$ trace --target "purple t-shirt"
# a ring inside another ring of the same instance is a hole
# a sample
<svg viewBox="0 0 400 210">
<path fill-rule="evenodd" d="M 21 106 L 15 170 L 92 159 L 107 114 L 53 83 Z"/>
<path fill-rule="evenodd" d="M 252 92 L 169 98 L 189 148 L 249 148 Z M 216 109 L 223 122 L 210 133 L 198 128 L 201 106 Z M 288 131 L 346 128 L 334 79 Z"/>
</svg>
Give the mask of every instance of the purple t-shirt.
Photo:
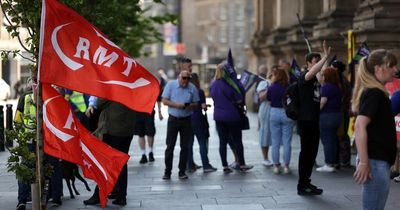
<svg viewBox="0 0 400 210">
<path fill-rule="evenodd" d="M 197 89 L 198 91 L 199 96 L 200 100 L 198 103 L 198 107 L 194 109 L 193 110 L 191 117 L 191 121 L 195 123 L 201 123 L 202 121 L 203 114 L 202 111 L 201 104 L 206 103 L 204 91 L 201 89 Z"/>
<path fill-rule="evenodd" d="M 340 112 L 341 110 L 341 102 L 342 94 L 340 89 L 338 85 L 331 84 L 329 83 L 325 83 L 321 88 L 321 98 L 323 97 L 327 97 L 328 100 L 321 111 L 321 113 L 325 113 Z"/>
<path fill-rule="evenodd" d="M 235 107 L 234 102 L 241 101 L 243 97 L 236 91 L 231 87 L 222 79 L 212 81 L 210 88 L 210 93 L 212 98 L 214 102 L 214 120 L 216 121 L 235 122 L 240 121 L 240 117 L 238 109 Z"/>
<path fill-rule="evenodd" d="M 282 102 L 283 97 L 284 97 L 287 86 L 282 85 L 281 83 L 275 82 L 268 88 L 267 96 L 267 100 L 271 102 L 271 107 L 280 108 L 282 108 L 283 107 Z"/>
</svg>

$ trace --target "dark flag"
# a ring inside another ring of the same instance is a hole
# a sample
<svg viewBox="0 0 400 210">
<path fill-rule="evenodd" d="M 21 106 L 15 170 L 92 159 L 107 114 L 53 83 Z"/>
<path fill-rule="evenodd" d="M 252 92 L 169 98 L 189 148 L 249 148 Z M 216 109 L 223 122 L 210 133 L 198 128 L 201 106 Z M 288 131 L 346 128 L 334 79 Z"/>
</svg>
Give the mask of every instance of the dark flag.
<svg viewBox="0 0 400 210">
<path fill-rule="evenodd" d="M 368 47 L 366 42 L 365 41 L 361 44 L 360 48 L 358 48 L 356 53 L 354 57 L 352 62 L 354 63 L 352 64 L 358 64 L 362 57 L 368 56 L 370 54 L 370 50 L 369 47 Z"/>
<path fill-rule="evenodd" d="M 257 75 L 250 72 L 246 70 L 245 69 L 241 75 L 240 81 L 244 87 L 246 93 L 255 83 L 256 83 L 262 79 Z"/>
</svg>

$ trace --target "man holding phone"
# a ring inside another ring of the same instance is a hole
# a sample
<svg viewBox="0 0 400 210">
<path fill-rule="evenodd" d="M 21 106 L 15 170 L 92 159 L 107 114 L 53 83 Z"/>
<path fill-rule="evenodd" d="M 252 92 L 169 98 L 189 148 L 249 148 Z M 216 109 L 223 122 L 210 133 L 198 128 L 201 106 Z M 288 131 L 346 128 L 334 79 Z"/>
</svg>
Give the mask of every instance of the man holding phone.
<svg viewBox="0 0 400 210">
<path fill-rule="evenodd" d="M 185 174 L 186 168 L 188 143 L 192 134 L 191 119 L 192 109 L 196 107 L 199 101 L 199 97 L 198 92 L 195 86 L 189 82 L 191 77 L 190 72 L 186 70 L 180 72 L 177 80 L 174 80 L 167 83 L 162 94 L 162 101 L 164 105 L 168 106 L 168 112 L 169 116 L 167 126 L 167 136 L 166 141 L 167 147 L 165 151 L 165 163 L 166 167 L 163 179 L 168 181 L 171 177 L 171 175 L 173 160 L 173 153 L 177 138 L 178 133 L 180 133 L 180 148 L 181 146 L 179 165 L 179 179 L 186 179 L 189 177 Z"/>
</svg>

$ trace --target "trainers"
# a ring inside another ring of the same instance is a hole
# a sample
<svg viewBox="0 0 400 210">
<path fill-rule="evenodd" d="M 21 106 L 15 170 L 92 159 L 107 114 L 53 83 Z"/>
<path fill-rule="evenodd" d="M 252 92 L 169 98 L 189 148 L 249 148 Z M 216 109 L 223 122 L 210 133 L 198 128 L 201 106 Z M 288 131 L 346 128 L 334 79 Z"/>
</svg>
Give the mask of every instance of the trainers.
<svg viewBox="0 0 400 210">
<path fill-rule="evenodd" d="M 180 174 L 179 175 L 179 179 L 182 180 L 188 179 L 188 176 L 184 173 Z"/>
<path fill-rule="evenodd" d="M 243 165 L 239 167 L 240 169 L 240 171 L 244 172 L 249 170 L 253 168 L 253 166 L 251 165 Z"/>
<path fill-rule="evenodd" d="M 394 182 L 399 183 L 400 181 L 400 176 L 395 177 L 393 178 Z"/>
<path fill-rule="evenodd" d="M 273 168 L 273 173 L 276 174 L 280 174 L 281 170 L 279 165 L 275 166 Z"/>
<path fill-rule="evenodd" d="M 164 174 L 162 178 L 164 180 L 170 180 L 171 179 L 171 175 L 169 174 Z"/>
<path fill-rule="evenodd" d="M 146 155 L 142 155 L 142 157 L 140 161 L 139 162 L 140 164 L 144 164 L 148 162 Z"/>
<path fill-rule="evenodd" d="M 330 166 L 325 164 L 324 166 L 320 167 L 317 168 L 316 171 L 321 172 L 332 172 L 336 171 L 335 167 Z"/>
<path fill-rule="evenodd" d="M 24 203 L 18 203 L 17 207 L 16 205 L 16 210 L 26 210 L 26 204 Z"/>
<path fill-rule="evenodd" d="M 297 192 L 298 195 L 321 195 L 323 192 L 323 190 L 311 184 L 307 185 L 309 186 L 302 187 L 298 187 Z"/>
<path fill-rule="evenodd" d="M 224 167 L 223 170 L 224 173 L 227 174 L 233 172 L 231 168 L 229 167 Z"/>
<path fill-rule="evenodd" d="M 239 165 L 237 162 L 232 162 L 229 166 L 230 168 L 236 170 L 240 170 L 240 166 Z"/>
<path fill-rule="evenodd" d="M 272 161 L 271 161 L 267 159 L 265 159 L 262 164 L 267 167 L 269 167 L 273 165 Z"/>
<path fill-rule="evenodd" d="M 284 166 L 283 169 L 283 174 L 290 174 L 291 172 L 290 168 L 288 166 Z"/>
<path fill-rule="evenodd" d="M 149 155 L 149 162 L 154 162 L 155 161 L 154 157 L 153 152 L 150 152 Z"/>
<path fill-rule="evenodd" d="M 202 166 L 198 165 L 195 163 L 193 163 L 193 168 L 196 170 L 202 168 Z"/>
<path fill-rule="evenodd" d="M 203 169 L 204 174 L 205 173 L 208 173 L 217 171 L 217 168 L 214 168 L 214 167 L 210 165 L 210 167 L 206 168 Z"/>
</svg>

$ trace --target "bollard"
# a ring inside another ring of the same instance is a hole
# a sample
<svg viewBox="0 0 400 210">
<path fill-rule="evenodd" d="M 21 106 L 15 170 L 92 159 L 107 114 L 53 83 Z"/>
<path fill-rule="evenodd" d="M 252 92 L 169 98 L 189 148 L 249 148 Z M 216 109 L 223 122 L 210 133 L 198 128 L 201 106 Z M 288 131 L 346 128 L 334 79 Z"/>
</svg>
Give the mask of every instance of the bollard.
<svg viewBox="0 0 400 210">
<path fill-rule="evenodd" d="M 13 113 L 12 106 L 14 105 L 10 104 L 6 104 L 6 129 L 9 130 L 13 130 L 13 119 L 12 115 Z M 6 139 L 6 146 L 10 148 L 13 147 L 13 139 Z"/>
<path fill-rule="evenodd" d="M 4 124 L 4 109 L 3 111 L 4 106 L 2 105 L 0 105 L 0 152 L 3 151 L 5 151 L 5 141 Z"/>
</svg>

